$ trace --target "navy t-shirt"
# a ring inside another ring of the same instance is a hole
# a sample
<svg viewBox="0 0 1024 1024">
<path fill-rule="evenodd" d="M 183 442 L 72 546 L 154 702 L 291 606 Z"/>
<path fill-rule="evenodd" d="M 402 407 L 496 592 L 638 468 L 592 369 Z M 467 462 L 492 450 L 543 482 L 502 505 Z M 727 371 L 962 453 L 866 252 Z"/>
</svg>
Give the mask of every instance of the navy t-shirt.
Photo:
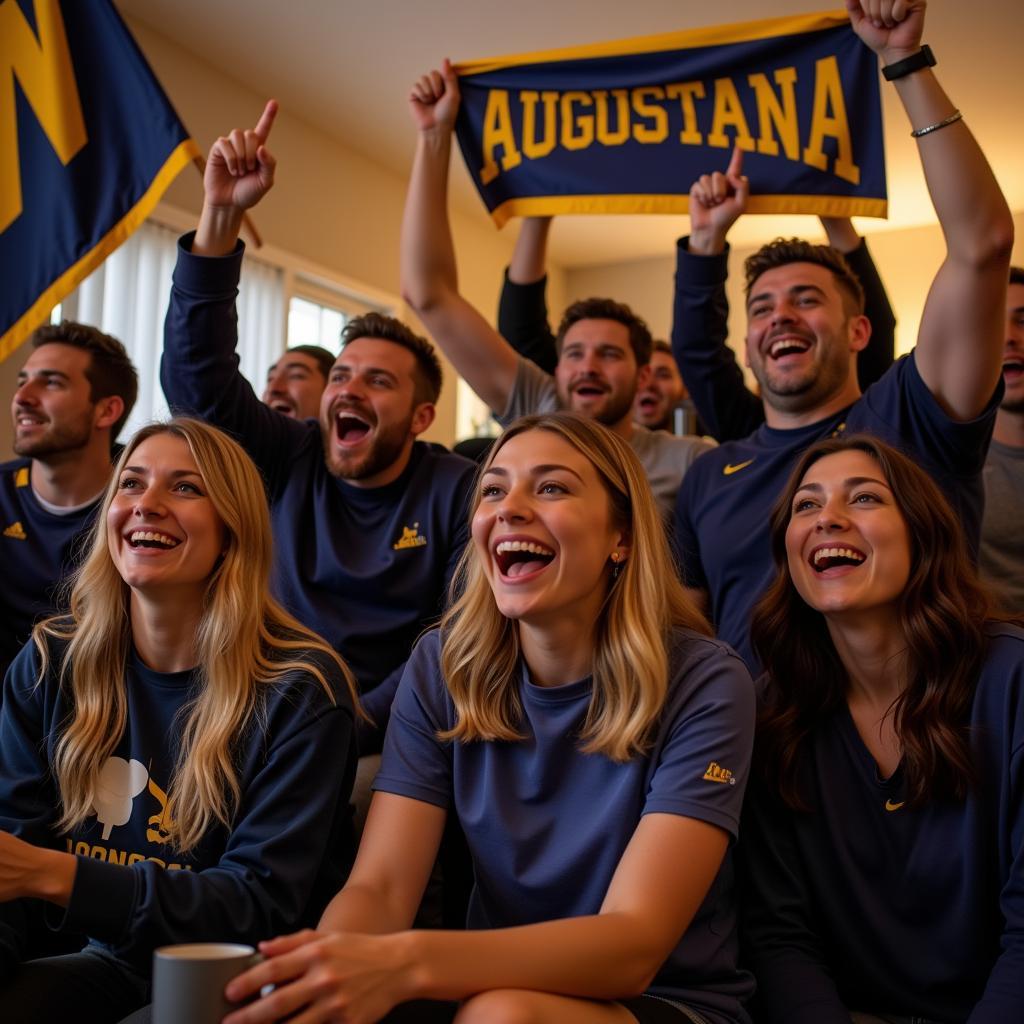
<svg viewBox="0 0 1024 1024">
<path fill-rule="evenodd" d="M 650 752 L 625 763 L 580 751 L 577 739 L 591 701 L 590 679 L 558 687 L 536 686 L 522 667 L 518 691 L 523 705 L 522 742 L 440 742 L 436 733 L 454 725 L 456 711 L 439 672 L 440 638 L 435 630 L 419 641 L 410 658 L 393 708 L 381 767 L 373 788 L 454 810 L 466 836 L 476 878 L 468 913 L 469 928 L 499 928 L 598 913 L 618 863 L 644 813 L 669 813 L 706 821 L 736 836 L 753 740 L 754 687 L 742 662 L 725 645 L 685 630 L 677 634 L 671 650 L 669 691 Z M 650 991 L 691 1004 L 717 1024 L 748 1020 L 739 1002 L 751 994 L 750 977 L 736 969 L 735 896 L 731 851 L 689 928 L 657 976 Z"/>
<path fill-rule="evenodd" d="M 905 805 L 907 795 L 902 767 L 883 781 L 844 704 L 815 730 L 800 766 L 800 783 L 813 812 L 793 813 L 757 779 L 748 791 L 741 851 L 747 873 L 744 895 L 745 943 L 768 1021 L 790 1024 L 850 1024 L 847 1008 L 971 1024 L 1010 1024 L 1024 1019 L 1024 630 L 1012 625 L 990 626 L 990 646 L 973 701 L 969 730 L 978 782 L 964 804 L 936 800 L 916 809 Z"/>
<path fill-rule="evenodd" d="M 0 617 L 0 678 L 29 637 L 33 623 L 58 611 L 58 592 L 61 584 L 77 566 L 86 547 L 99 504 L 98 500 L 76 511 L 61 515 L 48 511 L 37 500 L 30 483 L 31 460 L 18 459 L 0 465 Z"/>
<path fill-rule="evenodd" d="M 0 828 L 33 843 L 77 856 L 76 878 L 66 912 L 47 904 L 50 923 L 107 946 L 115 955 L 148 975 L 153 948 L 166 944 L 197 941 L 254 942 L 313 925 L 345 879 L 355 846 L 348 803 L 356 769 L 352 702 L 336 663 L 318 654 L 317 663 L 333 692 L 334 702 L 311 673 L 296 670 L 273 684 L 257 684 L 263 710 L 249 720 L 233 751 L 241 797 L 230 829 L 215 823 L 186 857 L 169 841 L 167 796 L 181 743 L 181 711 L 196 696 L 197 672 L 160 673 L 146 667 L 133 652 L 126 673 L 127 719 L 124 734 L 105 763 L 93 814 L 68 834 L 56 831 L 60 803 L 50 766 L 71 709 L 70 692 L 58 682 L 63 645 L 49 640 L 49 669 L 39 683 L 40 658 L 34 643 L 27 644 L 9 669 L 0 716 Z M 24 946 L 44 903 L 17 899 L 0 904 L 0 976 L 32 952 Z"/>
<path fill-rule="evenodd" d="M 944 412 L 919 375 L 913 354 L 900 358 L 856 403 L 837 415 L 800 428 L 780 429 L 763 425 L 744 440 L 727 442 L 697 458 L 685 477 L 676 506 L 674 544 L 685 584 L 709 591 L 711 616 L 719 637 L 735 649 L 753 670 L 757 663 L 749 640 L 751 611 L 775 575 L 770 540 L 770 514 L 800 455 L 815 442 L 830 437 L 866 431 L 903 451 L 932 475 L 958 514 L 972 550 L 977 551 L 983 504 L 982 471 L 1002 385 L 984 413 L 969 422 L 954 421 Z"/>
</svg>

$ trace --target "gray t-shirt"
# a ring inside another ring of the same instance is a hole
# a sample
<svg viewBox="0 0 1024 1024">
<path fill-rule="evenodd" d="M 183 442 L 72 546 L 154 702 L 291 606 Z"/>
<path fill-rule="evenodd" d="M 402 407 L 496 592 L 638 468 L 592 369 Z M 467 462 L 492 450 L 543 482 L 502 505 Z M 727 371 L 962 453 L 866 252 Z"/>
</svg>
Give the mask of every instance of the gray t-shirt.
<svg viewBox="0 0 1024 1024">
<path fill-rule="evenodd" d="M 1024 614 L 1024 533 L 1021 529 L 1024 504 L 1024 448 L 1011 446 L 992 440 L 983 472 L 985 503 L 980 542 L 979 565 L 983 577 L 992 585 L 1007 611 Z"/>
<path fill-rule="evenodd" d="M 695 437 L 679 437 L 660 431 L 653 432 L 634 421 L 630 444 L 642 465 L 664 516 L 670 516 L 675 506 L 676 495 L 684 475 L 692 463 L 698 456 L 712 447 L 711 442 Z M 561 411 L 563 407 L 558 396 L 554 378 L 530 361 L 519 357 L 516 380 L 505 409 L 497 418 L 504 427 L 521 416 Z"/>
</svg>

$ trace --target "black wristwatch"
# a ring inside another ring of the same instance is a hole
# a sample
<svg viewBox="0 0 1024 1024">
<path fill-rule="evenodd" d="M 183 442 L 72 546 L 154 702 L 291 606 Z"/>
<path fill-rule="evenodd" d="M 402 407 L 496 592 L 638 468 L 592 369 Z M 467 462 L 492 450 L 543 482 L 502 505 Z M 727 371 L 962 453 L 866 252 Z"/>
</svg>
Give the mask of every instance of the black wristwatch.
<svg viewBox="0 0 1024 1024">
<path fill-rule="evenodd" d="M 887 81 L 892 81 L 903 77 L 926 67 L 932 67 L 936 65 L 936 60 L 929 45 L 923 45 L 919 51 L 893 64 L 885 66 L 881 69 L 884 77 Z"/>
</svg>

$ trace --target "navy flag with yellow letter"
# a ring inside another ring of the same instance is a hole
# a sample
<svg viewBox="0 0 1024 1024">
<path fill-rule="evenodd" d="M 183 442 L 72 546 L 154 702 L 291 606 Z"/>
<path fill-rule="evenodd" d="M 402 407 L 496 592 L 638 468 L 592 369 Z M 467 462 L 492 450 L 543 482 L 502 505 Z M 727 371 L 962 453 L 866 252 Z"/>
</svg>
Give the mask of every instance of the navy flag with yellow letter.
<svg viewBox="0 0 1024 1024">
<path fill-rule="evenodd" d="M 456 65 L 463 99 L 456 128 L 464 159 L 489 212 L 499 227 L 511 216 L 575 213 L 686 213 L 689 187 L 701 174 L 724 169 L 733 144 L 746 151 L 744 170 L 752 182 L 751 212 L 885 217 L 886 191 L 877 59 L 852 31 L 845 12 L 782 18 Z"/>
<path fill-rule="evenodd" d="M 0 0 L 0 266 L 4 267 L 0 299 L 0 360 L 10 354 L 65 296 L 143 222 L 177 173 L 199 153 L 110 0 Z"/>
</svg>

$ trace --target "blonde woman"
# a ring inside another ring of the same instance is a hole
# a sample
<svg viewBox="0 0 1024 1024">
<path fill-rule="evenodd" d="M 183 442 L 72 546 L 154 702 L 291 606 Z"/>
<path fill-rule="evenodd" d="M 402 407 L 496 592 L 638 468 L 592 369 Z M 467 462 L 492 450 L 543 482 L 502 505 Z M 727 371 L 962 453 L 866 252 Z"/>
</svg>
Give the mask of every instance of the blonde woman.
<svg viewBox="0 0 1024 1024">
<path fill-rule="evenodd" d="M 415 648 L 395 702 L 365 833 L 350 880 L 327 909 L 318 932 L 303 932 L 262 945 L 267 961 L 228 987 L 228 998 L 242 998 L 273 981 L 275 993 L 226 1017 L 226 1024 L 287 1020 L 364 1022 L 394 1020 L 481 1022 L 533 1021 L 563 1024 L 734 1024 L 748 1019 L 741 1005 L 749 978 L 736 970 L 730 841 L 735 834 L 752 742 L 754 701 L 752 681 L 737 656 L 712 638 L 675 578 L 655 501 L 636 457 L 625 442 L 592 420 L 565 413 L 523 418 L 502 434 L 481 473 L 472 519 L 473 543 L 464 554 L 452 593 L 459 594 L 441 624 Z M 467 836 L 476 878 L 465 932 L 408 931 L 450 809 Z"/>
<path fill-rule="evenodd" d="M 315 920 L 344 877 L 350 838 L 347 805 L 354 769 L 352 679 L 334 652 L 268 597 L 271 545 L 267 506 L 258 472 L 238 445 L 210 426 L 184 419 L 145 428 L 131 440 L 116 466 L 87 557 L 71 593 L 70 614 L 40 623 L 7 674 L 0 720 L 0 998 L 6 1020 L 116 1021 L 148 1002 L 148 974 L 153 948 L 166 943 L 209 940 L 249 942 Z M 75 952 L 38 959 L 46 922 Z"/>
</svg>

